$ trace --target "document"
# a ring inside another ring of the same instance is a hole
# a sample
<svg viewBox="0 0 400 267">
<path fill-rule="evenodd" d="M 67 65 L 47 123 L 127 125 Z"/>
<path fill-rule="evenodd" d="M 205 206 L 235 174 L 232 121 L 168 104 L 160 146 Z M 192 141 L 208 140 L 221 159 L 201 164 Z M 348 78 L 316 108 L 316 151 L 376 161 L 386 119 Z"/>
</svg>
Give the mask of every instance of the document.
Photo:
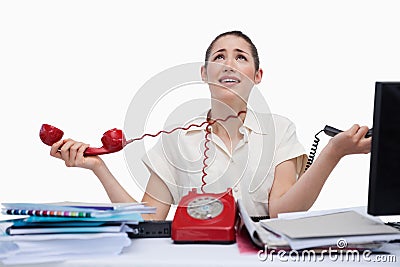
<svg viewBox="0 0 400 267">
<path fill-rule="evenodd" d="M 246 210 L 241 199 L 238 199 L 237 202 L 239 214 L 242 221 L 248 232 L 251 239 L 254 244 L 260 248 L 264 248 L 267 244 L 268 248 L 275 249 L 279 248 L 280 249 L 290 249 L 289 244 L 286 240 L 280 237 L 274 233 L 262 227 L 259 222 L 253 222 Z"/>
<path fill-rule="evenodd" d="M 54 234 L 77 233 L 103 233 L 112 232 L 110 233 L 126 232 L 133 231 L 128 229 L 129 227 L 123 224 L 119 225 L 112 225 L 90 226 L 75 226 L 71 225 L 59 226 L 30 226 L 16 227 L 15 225 L 11 226 L 6 229 L 7 234 L 12 235 L 40 234 Z"/>
<path fill-rule="evenodd" d="M 273 219 L 260 221 L 261 226 L 281 236 L 287 240 L 292 249 L 302 249 L 319 247 L 324 246 L 336 246 L 339 240 L 345 240 L 346 247 L 369 248 L 374 244 L 379 244 L 393 240 L 400 239 L 400 231 L 392 227 L 386 225 L 382 222 L 362 215 L 355 211 L 349 210 L 340 212 L 308 216 L 308 218 L 304 213 L 301 217 L 292 219 Z"/>
<path fill-rule="evenodd" d="M 62 202 L 58 202 L 48 203 L 49 205 L 62 206 L 81 208 L 88 208 L 102 210 L 113 210 L 132 209 L 136 209 L 144 206 L 146 204 L 143 202 L 113 203 L 104 203 L 82 202 L 64 201 Z"/>
<path fill-rule="evenodd" d="M 0 261 L 4 264 L 17 264 L 40 263 L 73 259 L 92 258 L 97 258 L 107 256 L 117 255 L 121 253 L 123 249 L 132 243 L 126 232 L 106 233 L 95 233 L 75 234 L 71 233 L 61 234 L 41 234 L 19 235 L 6 235 L 6 229 L 12 224 L 7 222 L 2 222 L 0 225 Z"/>
<path fill-rule="evenodd" d="M 124 247 L 128 246 L 132 243 L 127 233 L 134 231 L 128 225 L 135 225 L 143 221 L 141 213 L 154 213 L 156 208 L 144 205 L 144 203 L 112 203 L 108 204 L 96 203 L 62 202 L 58 203 L 3 203 L 3 213 L 14 217 L 0 223 L 0 264 L 17 264 L 40 263 L 73 259 L 82 259 L 106 257 L 120 254 Z M 27 215 L 28 217 L 22 217 L 18 215 Z"/>
<path fill-rule="evenodd" d="M 269 220 L 265 220 L 261 221 L 262 226 L 276 233 L 281 233 L 290 238 L 304 238 L 321 237 L 344 236 L 369 235 L 386 234 L 400 234 L 399 230 L 392 227 L 388 226 L 383 223 L 372 220 L 354 211 L 347 211 L 336 213 L 295 219 L 281 220 L 283 219 Z"/>
</svg>

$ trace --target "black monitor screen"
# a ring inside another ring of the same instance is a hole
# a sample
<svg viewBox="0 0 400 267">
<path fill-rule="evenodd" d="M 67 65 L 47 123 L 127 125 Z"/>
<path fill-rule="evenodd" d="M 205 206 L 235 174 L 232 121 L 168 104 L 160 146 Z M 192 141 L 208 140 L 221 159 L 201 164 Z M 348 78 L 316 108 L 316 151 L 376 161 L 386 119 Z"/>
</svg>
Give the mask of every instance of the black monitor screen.
<svg viewBox="0 0 400 267">
<path fill-rule="evenodd" d="M 400 82 L 377 82 L 375 86 L 375 100 L 374 105 L 373 128 L 370 168 L 368 203 L 368 213 L 372 215 L 379 215 L 383 216 L 390 215 L 400 215 Z"/>
</svg>

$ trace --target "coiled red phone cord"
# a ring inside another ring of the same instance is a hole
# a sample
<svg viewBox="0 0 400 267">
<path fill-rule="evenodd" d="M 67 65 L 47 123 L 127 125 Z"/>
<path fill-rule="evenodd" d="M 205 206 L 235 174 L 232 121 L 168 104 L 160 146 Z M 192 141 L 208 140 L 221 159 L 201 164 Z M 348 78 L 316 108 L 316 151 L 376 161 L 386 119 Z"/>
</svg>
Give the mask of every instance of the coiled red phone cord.
<svg viewBox="0 0 400 267">
<path fill-rule="evenodd" d="M 162 130 L 158 132 L 155 134 L 150 134 L 146 133 L 140 137 L 134 138 L 126 141 L 126 144 L 132 143 L 132 142 L 141 140 L 148 136 L 151 137 L 156 137 L 162 133 L 166 134 L 170 134 L 178 130 L 185 130 L 185 131 L 193 127 L 197 127 L 200 128 L 207 124 L 206 129 L 204 148 L 205 147 L 203 154 L 204 155 L 202 173 L 203 173 L 202 178 L 202 184 L 201 189 L 202 193 L 205 193 L 204 188 L 206 184 L 205 178 L 207 175 L 206 169 L 208 166 L 207 161 L 208 157 L 207 153 L 209 149 L 208 144 L 210 142 L 209 135 L 210 135 L 212 130 L 211 127 L 214 124 L 218 122 L 224 122 L 232 118 L 238 118 L 241 114 L 245 114 L 247 112 L 245 111 L 241 111 L 234 115 L 230 115 L 223 119 L 218 118 L 213 120 L 206 118 L 208 119 L 200 124 L 191 124 L 186 127 L 176 127 L 169 131 Z"/>
</svg>

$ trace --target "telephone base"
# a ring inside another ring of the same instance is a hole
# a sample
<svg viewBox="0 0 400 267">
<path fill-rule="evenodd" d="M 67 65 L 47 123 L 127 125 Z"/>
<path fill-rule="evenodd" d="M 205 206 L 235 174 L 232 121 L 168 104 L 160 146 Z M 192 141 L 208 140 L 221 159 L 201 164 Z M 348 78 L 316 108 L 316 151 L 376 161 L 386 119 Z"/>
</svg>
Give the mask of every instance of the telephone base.
<svg viewBox="0 0 400 267">
<path fill-rule="evenodd" d="M 236 236 L 235 225 L 237 217 L 236 208 L 236 203 L 230 188 L 226 192 L 220 193 L 204 193 L 198 194 L 194 188 L 190 193 L 182 198 L 177 208 L 171 227 L 171 237 L 175 244 L 231 244 L 236 242 Z"/>
<path fill-rule="evenodd" d="M 194 229 L 190 227 L 182 227 L 177 229 L 176 227 L 172 229 L 172 240 L 177 244 L 231 244 L 236 242 L 236 233 L 233 225 L 226 229 L 222 229 L 218 230 L 214 228 L 212 230 L 212 226 L 208 226 L 202 229 Z"/>
</svg>

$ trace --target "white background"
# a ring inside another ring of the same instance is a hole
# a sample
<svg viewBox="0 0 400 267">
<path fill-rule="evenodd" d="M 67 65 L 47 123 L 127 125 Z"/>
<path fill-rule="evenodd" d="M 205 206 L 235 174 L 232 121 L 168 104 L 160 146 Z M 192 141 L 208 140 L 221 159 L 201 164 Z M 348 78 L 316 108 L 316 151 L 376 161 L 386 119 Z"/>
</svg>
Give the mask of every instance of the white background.
<svg viewBox="0 0 400 267">
<path fill-rule="evenodd" d="M 64 130 L 66 136 L 98 146 L 102 135 L 107 129 L 123 127 L 127 109 L 135 93 L 148 79 L 166 69 L 180 64 L 203 61 L 205 50 L 216 35 L 229 30 L 241 30 L 251 37 L 258 48 L 264 75 L 262 83 L 258 86 L 269 103 L 271 111 L 288 117 L 297 124 L 298 136 L 308 153 L 315 134 L 327 124 L 346 130 L 354 123 L 371 126 L 375 81 L 400 81 L 400 51 L 398 1 L 379 0 L 291 1 L 205 1 L 6 1 L 0 2 L 0 111 L 1 117 L 0 202 L 88 201 L 93 202 L 107 202 L 108 198 L 96 177 L 88 170 L 67 167 L 60 161 L 49 156 L 49 148 L 40 141 L 38 133 L 42 123 L 52 124 Z M 367 205 L 369 155 L 352 155 L 344 158 L 330 176 L 313 209 L 323 209 Z M 139 201 L 143 193 L 133 181 L 125 163 L 124 154 L 120 152 L 103 157 L 118 180 Z M 321 134 L 320 151 L 330 138 Z"/>
</svg>

